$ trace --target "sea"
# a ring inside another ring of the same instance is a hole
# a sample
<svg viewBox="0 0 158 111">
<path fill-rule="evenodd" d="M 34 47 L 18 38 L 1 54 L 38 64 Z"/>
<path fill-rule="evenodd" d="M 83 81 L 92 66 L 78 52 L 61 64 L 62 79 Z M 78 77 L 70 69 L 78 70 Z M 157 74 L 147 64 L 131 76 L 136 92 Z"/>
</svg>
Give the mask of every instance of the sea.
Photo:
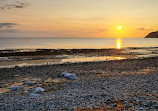
<svg viewBox="0 0 158 111">
<path fill-rule="evenodd" d="M 20 38 L 22 39 L 16 38 L 6 38 L 2 39 L 1 37 L 0 42 L 0 68 L 13 67 L 17 66 L 21 67 L 39 65 L 61 64 L 66 63 L 70 63 L 91 62 L 95 62 L 115 60 L 134 59 L 148 57 L 157 57 L 158 55 L 158 39 L 156 38 L 62 38 L 56 39 L 58 38 Z M 59 53 L 53 54 L 55 53 L 43 54 L 44 53 L 50 51 L 50 52 L 55 51 L 53 50 L 60 52 L 64 51 L 65 52 L 71 52 L 69 53 Z M 32 55 L 32 53 L 28 53 L 29 52 L 41 52 L 36 55 Z M 26 55 L 19 55 L 23 52 L 25 52 L 29 54 Z M 14 53 L 14 54 L 7 55 L 7 52 L 8 53 Z M 78 51 L 76 54 L 76 50 Z M 6 54 L 7 56 L 3 56 Z"/>
<path fill-rule="evenodd" d="M 42 38 L 23 38 L 21 39 L 15 38 L 11 39 L 0 39 L 0 50 L 7 49 L 88 49 L 86 48 L 93 49 L 112 48 L 116 48 L 117 44 L 118 38 L 82 38 L 64 39 L 60 39 L 52 38 L 54 39 L 46 38 L 48 39 Z M 156 38 L 122 38 L 120 39 L 121 43 L 121 48 L 134 47 L 158 47 L 158 39 Z"/>
</svg>

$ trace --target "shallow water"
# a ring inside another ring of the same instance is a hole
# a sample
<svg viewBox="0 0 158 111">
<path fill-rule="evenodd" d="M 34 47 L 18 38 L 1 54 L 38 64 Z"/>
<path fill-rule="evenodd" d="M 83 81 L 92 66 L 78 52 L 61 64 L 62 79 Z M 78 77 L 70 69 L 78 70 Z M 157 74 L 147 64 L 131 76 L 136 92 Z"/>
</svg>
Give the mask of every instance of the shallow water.
<svg viewBox="0 0 158 111">
<path fill-rule="evenodd" d="M 115 51 L 113 52 L 109 52 L 109 49 L 107 52 L 107 50 L 99 52 L 94 52 L 96 51 L 89 53 L 77 53 L 67 54 L 53 55 L 45 55 L 39 56 L 41 55 L 31 56 L 14 56 L 0 57 L 0 68 L 13 67 L 17 66 L 21 67 L 24 66 L 41 65 L 57 64 L 70 63 L 88 62 L 106 61 L 115 60 L 132 59 L 148 57 L 158 57 L 158 48 L 128 48 L 123 50 L 122 50 L 118 52 L 116 51 L 120 49 L 113 50 Z"/>
</svg>

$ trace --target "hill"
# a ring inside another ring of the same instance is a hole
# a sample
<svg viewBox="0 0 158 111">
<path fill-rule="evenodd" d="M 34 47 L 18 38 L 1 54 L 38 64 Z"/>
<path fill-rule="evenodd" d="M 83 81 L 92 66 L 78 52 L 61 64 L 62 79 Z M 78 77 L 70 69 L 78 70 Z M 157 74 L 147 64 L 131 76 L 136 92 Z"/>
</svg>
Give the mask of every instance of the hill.
<svg viewBox="0 0 158 111">
<path fill-rule="evenodd" d="M 154 32 L 152 32 L 148 34 L 145 38 L 158 38 L 158 31 Z"/>
</svg>

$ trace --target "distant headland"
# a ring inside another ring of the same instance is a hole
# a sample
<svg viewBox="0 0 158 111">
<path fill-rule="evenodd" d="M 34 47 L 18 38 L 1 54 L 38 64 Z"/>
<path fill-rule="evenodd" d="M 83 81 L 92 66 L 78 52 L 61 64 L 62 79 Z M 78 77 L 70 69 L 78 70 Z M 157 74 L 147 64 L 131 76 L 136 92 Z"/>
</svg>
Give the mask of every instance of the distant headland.
<svg viewBox="0 0 158 111">
<path fill-rule="evenodd" d="M 152 32 L 148 34 L 145 38 L 158 38 L 158 31 L 154 32 Z"/>
</svg>

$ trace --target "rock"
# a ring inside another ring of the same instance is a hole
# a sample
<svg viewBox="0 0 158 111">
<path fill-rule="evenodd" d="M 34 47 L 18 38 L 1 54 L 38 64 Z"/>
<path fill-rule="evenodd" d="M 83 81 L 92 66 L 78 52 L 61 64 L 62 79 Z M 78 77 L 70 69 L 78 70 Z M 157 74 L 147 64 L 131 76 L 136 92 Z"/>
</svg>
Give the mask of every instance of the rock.
<svg viewBox="0 0 158 111">
<path fill-rule="evenodd" d="M 125 108 L 129 108 L 133 106 L 127 104 L 126 103 Z"/>
<path fill-rule="evenodd" d="M 28 90 L 24 90 L 24 93 L 28 93 Z"/>
<path fill-rule="evenodd" d="M 154 32 L 152 32 L 148 34 L 145 38 L 158 38 L 158 31 Z"/>
<path fill-rule="evenodd" d="M 128 102 L 127 101 L 123 101 L 124 104 L 128 104 Z"/>
<path fill-rule="evenodd" d="M 39 87 L 43 84 L 38 84 L 35 86 Z"/>
<path fill-rule="evenodd" d="M 31 93 L 30 93 L 29 97 L 33 98 L 40 97 L 40 95 L 39 94 Z"/>
<path fill-rule="evenodd" d="M 13 86 L 12 88 L 11 86 L 11 91 L 14 91 L 19 90 L 23 88 L 23 86 Z"/>
<path fill-rule="evenodd" d="M 114 99 L 109 99 L 105 102 L 108 104 L 115 102 L 112 100 Z"/>
<path fill-rule="evenodd" d="M 73 79 L 78 79 L 76 76 L 76 74 L 66 73 L 68 72 L 63 72 L 62 75 L 67 78 L 70 79 L 75 80 Z"/>
<path fill-rule="evenodd" d="M 102 94 L 101 97 L 106 98 L 109 96 L 105 94 Z"/>
<path fill-rule="evenodd" d="M 145 104 L 144 105 L 145 107 L 152 106 L 155 104 L 151 101 L 150 101 Z"/>
<path fill-rule="evenodd" d="M 153 108 L 158 109 L 158 105 L 157 105 Z"/>
<path fill-rule="evenodd" d="M 19 77 L 21 75 L 18 74 L 16 75 L 13 76 L 15 77 Z"/>
<path fill-rule="evenodd" d="M 24 80 L 23 85 L 33 85 L 34 83 L 30 81 L 25 81 Z"/>
<path fill-rule="evenodd" d="M 34 93 L 40 93 L 44 91 L 44 89 L 40 87 L 37 87 L 34 91 Z"/>
<path fill-rule="evenodd" d="M 139 110 L 144 110 L 144 108 L 140 107 Z"/>
<path fill-rule="evenodd" d="M 19 68 L 18 64 L 17 66 L 16 64 L 15 68 Z"/>
</svg>

